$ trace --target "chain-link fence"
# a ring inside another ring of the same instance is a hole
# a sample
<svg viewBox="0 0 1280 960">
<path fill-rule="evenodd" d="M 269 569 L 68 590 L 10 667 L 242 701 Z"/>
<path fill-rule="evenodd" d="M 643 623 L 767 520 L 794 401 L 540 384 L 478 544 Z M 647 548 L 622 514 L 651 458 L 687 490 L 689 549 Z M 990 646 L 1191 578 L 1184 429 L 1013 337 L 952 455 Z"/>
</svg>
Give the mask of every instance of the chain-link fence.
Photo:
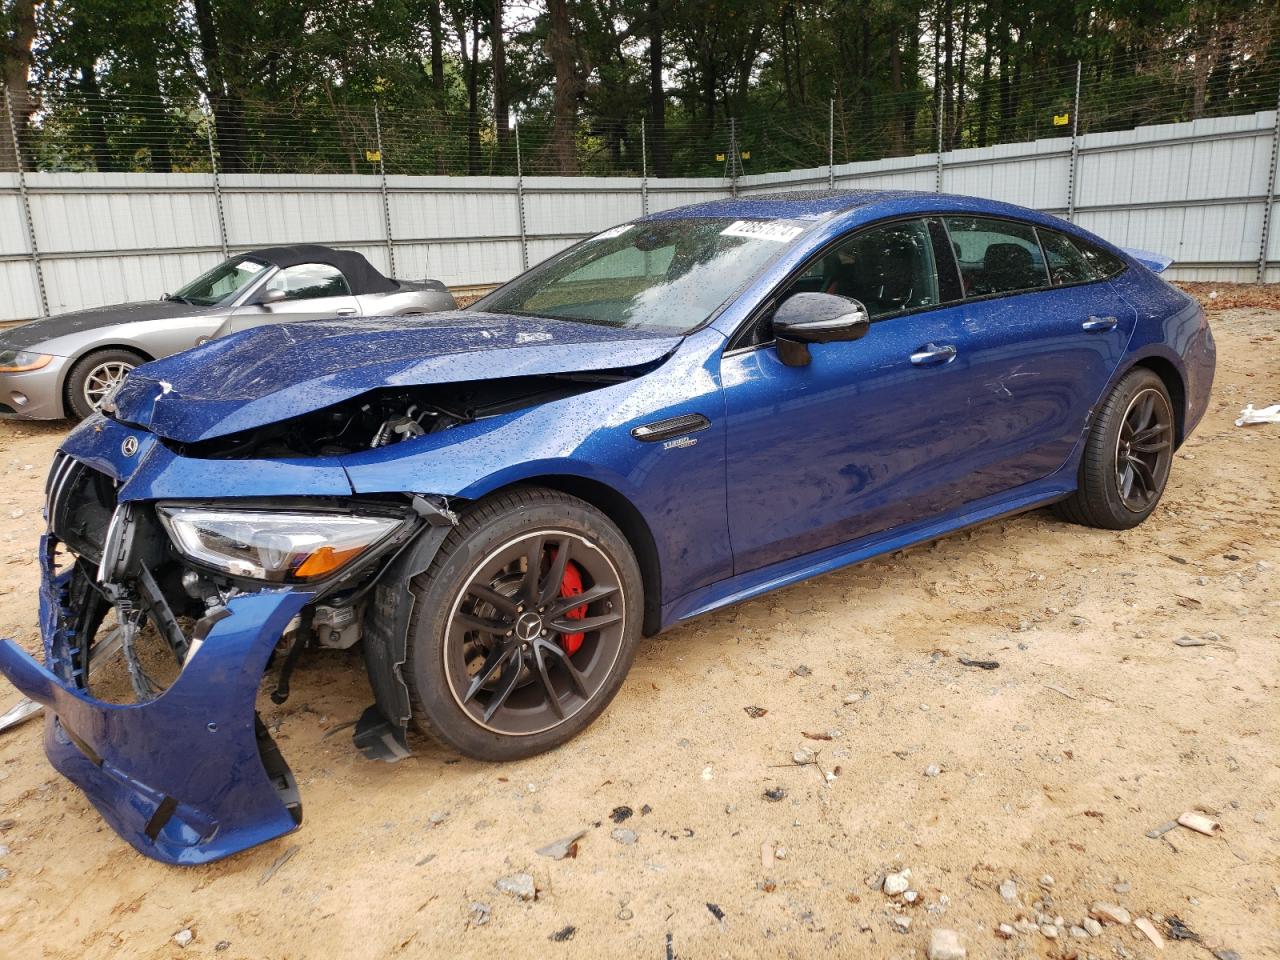
<svg viewBox="0 0 1280 960">
<path fill-rule="evenodd" d="M 177 104 L 162 99 L 0 91 L 0 203 L 12 196 L 23 221 L 0 233 L 0 321 L 148 295 L 151 282 L 176 283 L 214 258 L 272 243 L 311 241 L 359 249 L 392 274 L 431 275 L 461 286 L 499 281 L 583 236 L 638 215 L 720 196 L 823 185 L 969 192 L 1060 213 L 1112 238 L 1165 249 L 1197 277 L 1265 278 L 1280 260 L 1273 219 L 1280 134 L 1280 103 L 1280 56 L 1206 71 L 1180 62 L 1070 63 L 1012 82 L 997 71 L 965 86 L 812 104 L 758 105 L 723 119 L 612 120 L 581 117 L 569 124 L 528 114 L 503 127 L 413 104 L 374 102 L 357 109 L 324 104 L 226 102 Z M 119 172 L 178 176 L 115 177 Z"/>
<path fill-rule="evenodd" d="M 407 103 L 371 103 L 349 108 L 328 102 L 176 101 L 164 98 L 32 91 L 11 121 L 23 167 L 30 171 L 177 172 L 455 175 L 734 176 L 1099 132 L 1270 109 L 1280 87 L 1280 57 L 1247 59 L 1214 69 L 1167 57 L 1157 60 L 1123 56 L 1094 63 L 1071 62 L 1027 76 L 1009 77 L 985 64 L 979 77 L 935 91 L 926 86 L 900 93 L 846 98 L 819 103 L 755 103 L 726 118 L 615 119 L 584 116 L 560 122 L 546 116 L 523 116 L 501 129 L 485 118 Z M 0 169 L 15 169 L 14 137 L 0 130 Z"/>
</svg>

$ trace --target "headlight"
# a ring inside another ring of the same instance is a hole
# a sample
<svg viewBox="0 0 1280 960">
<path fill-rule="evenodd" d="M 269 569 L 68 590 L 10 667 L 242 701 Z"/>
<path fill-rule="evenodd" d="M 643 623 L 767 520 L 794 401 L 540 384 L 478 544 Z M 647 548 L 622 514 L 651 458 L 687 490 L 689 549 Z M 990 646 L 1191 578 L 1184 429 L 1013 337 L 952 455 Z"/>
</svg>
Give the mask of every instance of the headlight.
<svg viewBox="0 0 1280 960">
<path fill-rule="evenodd" d="M 187 557 L 232 575 L 274 582 L 316 581 L 335 573 L 390 534 L 401 522 L 393 518 L 359 517 L 338 514 L 266 512 L 244 510 L 174 507 L 159 507 L 158 512 L 176 547 Z"/>
<path fill-rule="evenodd" d="M 6 350 L 0 349 L 0 373 L 26 372 L 40 369 L 48 365 L 53 360 L 52 356 L 16 350 Z"/>
</svg>

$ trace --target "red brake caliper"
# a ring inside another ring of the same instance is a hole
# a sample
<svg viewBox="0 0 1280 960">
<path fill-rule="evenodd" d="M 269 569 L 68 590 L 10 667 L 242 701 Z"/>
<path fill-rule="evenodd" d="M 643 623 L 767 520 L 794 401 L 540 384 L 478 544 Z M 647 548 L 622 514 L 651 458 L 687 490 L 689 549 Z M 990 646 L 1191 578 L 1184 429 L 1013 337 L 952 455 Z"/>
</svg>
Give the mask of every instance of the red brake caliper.
<svg viewBox="0 0 1280 960">
<path fill-rule="evenodd" d="M 582 594 L 584 590 L 581 571 L 571 559 L 566 565 L 560 586 L 560 597 L 567 598 Z M 583 632 L 562 635 L 561 639 L 566 652 L 572 655 L 579 650 L 585 638 Z M 564 615 L 567 619 L 584 619 L 587 614 L 587 606 L 583 605 L 567 611 Z M 553 547 L 550 552 L 553 562 L 556 552 Z"/>
</svg>

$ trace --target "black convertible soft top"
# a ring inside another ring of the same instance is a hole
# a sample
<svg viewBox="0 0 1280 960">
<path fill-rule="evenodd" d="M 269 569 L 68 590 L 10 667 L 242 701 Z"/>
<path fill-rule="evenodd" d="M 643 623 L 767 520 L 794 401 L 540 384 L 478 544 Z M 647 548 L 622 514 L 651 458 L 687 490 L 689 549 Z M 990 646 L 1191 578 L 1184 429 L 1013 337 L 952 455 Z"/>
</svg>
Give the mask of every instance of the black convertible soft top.
<svg viewBox="0 0 1280 960">
<path fill-rule="evenodd" d="M 257 249 L 247 252 L 244 257 L 262 261 L 282 268 L 300 264 L 315 263 L 329 264 L 340 270 L 346 279 L 353 295 L 357 295 L 392 292 L 401 288 L 397 282 L 384 276 L 362 255 L 352 251 L 340 250 L 314 244 L 298 244 Z"/>
</svg>

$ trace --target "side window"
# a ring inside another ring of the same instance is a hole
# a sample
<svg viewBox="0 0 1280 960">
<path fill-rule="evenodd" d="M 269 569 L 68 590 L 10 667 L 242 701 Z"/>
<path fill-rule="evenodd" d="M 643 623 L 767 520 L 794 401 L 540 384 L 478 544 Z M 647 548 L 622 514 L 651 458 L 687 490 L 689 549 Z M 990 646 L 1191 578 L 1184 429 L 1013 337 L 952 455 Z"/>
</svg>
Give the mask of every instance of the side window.
<svg viewBox="0 0 1280 960">
<path fill-rule="evenodd" d="M 1125 269 L 1124 261 L 1110 253 L 1085 241 L 1073 238 L 1072 242 L 1079 248 L 1082 255 L 1089 264 L 1099 279 L 1106 279 L 1117 275 Z"/>
<path fill-rule="evenodd" d="M 1034 228 L 1027 224 L 986 218 L 949 216 L 944 219 L 960 271 L 966 295 L 972 297 L 1049 287 L 1049 278 Z"/>
<path fill-rule="evenodd" d="M 865 305 L 872 320 L 939 302 L 937 272 L 928 228 L 922 219 L 892 223 L 858 232 L 811 264 L 784 295 L 812 289 L 856 299 Z"/>
<path fill-rule="evenodd" d="M 299 300 L 350 295 L 350 290 L 344 276 L 337 268 L 327 264 L 300 264 L 285 268 L 276 273 L 267 283 L 265 289 L 270 290 L 281 289 L 285 291 L 287 300 Z"/>
<path fill-rule="evenodd" d="M 1064 234 L 1043 228 L 1036 228 L 1048 263 L 1051 280 L 1054 286 L 1100 280 L 1102 276 L 1077 245 L 1073 239 Z"/>
</svg>

